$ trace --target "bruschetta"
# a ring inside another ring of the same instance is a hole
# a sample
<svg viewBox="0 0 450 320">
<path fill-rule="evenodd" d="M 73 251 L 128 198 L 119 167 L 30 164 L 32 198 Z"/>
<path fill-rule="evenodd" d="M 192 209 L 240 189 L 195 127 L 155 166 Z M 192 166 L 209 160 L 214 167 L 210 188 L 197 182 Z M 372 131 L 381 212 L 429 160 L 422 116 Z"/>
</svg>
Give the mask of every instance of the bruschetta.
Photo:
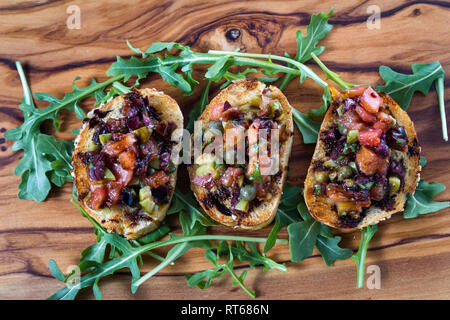
<svg viewBox="0 0 450 320">
<path fill-rule="evenodd" d="M 267 86 L 258 80 L 245 79 L 235 81 L 213 98 L 200 117 L 203 138 L 201 147 L 203 152 L 198 156 L 194 155 L 193 164 L 188 167 L 192 189 L 199 203 L 210 217 L 221 224 L 234 228 L 252 230 L 261 228 L 269 224 L 276 214 L 286 177 L 293 136 L 293 124 L 291 107 L 287 99 L 279 89 L 273 86 Z M 217 156 L 217 151 L 206 152 L 207 148 L 217 142 L 215 133 L 223 133 L 220 144 L 223 145 L 223 159 Z M 230 150 L 236 149 L 236 157 Z M 241 153 L 241 162 L 239 162 L 239 149 Z M 228 139 L 233 136 L 237 138 Z"/>
<path fill-rule="evenodd" d="M 421 168 L 419 164 L 420 148 L 414 126 L 410 118 L 391 97 L 384 93 L 377 92 L 370 86 L 360 86 L 340 92 L 330 87 L 333 101 L 326 114 L 319 133 L 319 137 L 305 183 L 304 195 L 308 209 L 315 219 L 332 227 L 342 229 L 357 229 L 377 223 L 404 209 L 408 194 L 412 194 L 416 188 Z"/>
<path fill-rule="evenodd" d="M 110 232 L 121 234 L 127 239 L 137 239 L 157 228 L 165 217 L 175 188 L 177 171 L 177 165 L 170 160 L 180 147 L 179 141 L 173 141 L 171 136 L 175 129 L 183 127 L 183 116 L 176 101 L 163 93 L 149 88 L 140 90 L 133 89 L 128 93 L 117 97 L 91 111 L 84 120 L 84 124 L 75 141 L 75 147 L 72 158 L 73 166 L 72 173 L 79 201 L 87 213 Z"/>
</svg>

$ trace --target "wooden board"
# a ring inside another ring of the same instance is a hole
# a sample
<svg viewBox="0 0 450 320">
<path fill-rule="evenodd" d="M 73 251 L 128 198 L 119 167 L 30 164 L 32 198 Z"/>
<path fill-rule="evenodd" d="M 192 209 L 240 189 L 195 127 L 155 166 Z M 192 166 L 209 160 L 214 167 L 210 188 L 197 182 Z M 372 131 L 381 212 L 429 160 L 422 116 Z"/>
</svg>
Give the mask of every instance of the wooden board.
<svg viewBox="0 0 450 320">
<path fill-rule="evenodd" d="M 48 92 L 58 97 L 70 91 L 73 79 L 81 75 L 78 86 L 86 85 L 92 76 L 101 81 L 106 79 L 106 71 L 117 55 L 128 57 L 131 53 L 124 42 L 127 38 L 134 46 L 144 48 L 156 41 L 179 41 L 203 52 L 212 49 L 233 50 L 239 47 L 245 51 L 295 55 L 295 32 L 299 29 L 305 32 L 311 14 L 336 8 L 330 22 L 335 27 L 323 42 L 327 49 L 321 57 L 325 64 L 352 83 L 381 83 L 377 72 L 379 65 L 387 65 L 400 72 L 409 72 L 411 64 L 438 60 L 450 74 L 450 3 L 443 1 L 271 1 L 267 2 L 231 1 L 218 2 L 194 0 L 178 1 L 110 1 L 105 0 L 68 2 L 50 1 L 3 1 L 0 5 L 0 128 L 11 129 L 21 123 L 22 115 L 18 107 L 23 91 L 13 62 L 20 60 L 24 65 L 33 92 Z M 260 266 L 248 273 L 247 284 L 262 299 L 450 299 L 450 209 L 406 221 L 398 215 L 380 224 L 378 232 L 370 244 L 367 265 L 375 264 L 381 267 L 381 290 L 356 289 L 356 268 L 353 260 L 339 261 L 327 268 L 317 252 L 301 263 L 291 263 L 287 246 L 278 245 L 269 253 L 272 258 L 286 263 L 288 270 L 286 274 L 273 270 L 265 273 Z M 0 289 L 0 299 L 44 299 L 63 286 L 51 276 L 47 267 L 48 259 L 55 259 L 63 270 L 78 262 L 80 252 L 95 241 L 90 224 L 69 201 L 73 185 L 69 183 L 62 188 L 53 190 L 47 201 L 40 203 L 17 199 L 19 178 L 12 173 L 23 153 L 11 151 L 12 142 L 0 140 Z M 241 290 L 233 286 L 230 276 L 217 280 L 210 289 L 204 291 L 186 286 L 185 274 L 210 268 L 201 250 L 193 250 L 141 286 L 134 297 L 130 291 L 130 276 L 125 271 L 100 282 L 104 298 L 175 299 L 245 299 L 249 297 Z M 427 180 L 447 184 L 450 179 L 449 153 L 450 145 L 442 140 L 436 93 L 433 88 L 427 97 L 416 93 L 409 110 L 410 117 L 414 120 L 424 155 L 429 163 L 421 175 Z M 302 87 L 294 80 L 284 92 L 292 105 L 303 112 L 321 105 L 321 88 L 308 79 Z M 290 168 L 290 181 L 301 187 L 313 152 L 313 145 L 303 145 L 300 134 L 296 129 Z M 145 85 L 164 90 L 178 101 L 186 115 L 196 103 L 200 93 L 200 87 L 191 97 L 185 97 L 176 89 L 170 87 L 156 75 L 151 75 Z M 367 7 L 372 4 L 378 4 L 382 10 L 381 29 L 369 30 L 366 25 Z M 66 28 L 67 6 L 77 4 L 81 10 L 81 30 Z M 68 129 L 80 127 L 80 121 L 68 112 L 61 112 L 62 132 L 60 138 L 73 139 Z M 343 235 L 343 245 L 356 250 L 359 243 L 359 231 Z M 227 39 L 226 32 L 231 29 L 240 29 L 240 37 L 234 41 Z M 267 237 L 270 228 L 248 234 Z M 447 189 L 437 200 L 450 200 L 450 193 Z M 91 290 L 81 292 L 80 298 L 93 298 Z M 450 80 L 447 76 L 446 97 L 450 97 Z M 215 232 L 233 234 L 231 230 L 220 228 Z M 219 90 L 217 85 L 212 90 L 211 97 Z M 88 111 L 91 107 L 87 102 L 82 108 Z M 318 74 L 323 75 L 314 65 L 310 65 Z M 288 237 L 284 229 L 280 236 Z"/>
</svg>

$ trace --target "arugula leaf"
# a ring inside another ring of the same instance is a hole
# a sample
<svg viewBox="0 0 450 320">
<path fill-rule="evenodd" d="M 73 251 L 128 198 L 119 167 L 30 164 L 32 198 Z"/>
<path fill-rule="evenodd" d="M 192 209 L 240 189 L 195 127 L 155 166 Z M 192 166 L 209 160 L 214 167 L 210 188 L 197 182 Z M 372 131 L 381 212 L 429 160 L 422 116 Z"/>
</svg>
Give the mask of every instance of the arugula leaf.
<svg viewBox="0 0 450 320">
<path fill-rule="evenodd" d="M 428 94 L 430 88 L 434 81 L 443 77 L 445 73 L 440 63 L 437 61 L 432 63 L 420 64 L 413 64 L 411 67 L 413 74 L 404 74 L 398 73 L 386 66 L 380 66 L 379 71 L 380 75 L 386 83 L 382 86 L 378 86 L 377 90 L 384 92 L 391 96 L 405 111 L 408 107 L 415 91 L 419 91 L 424 94 Z"/>
<path fill-rule="evenodd" d="M 310 214 L 302 195 L 297 205 L 297 209 L 303 221 L 292 223 L 288 227 L 291 261 L 298 262 L 303 260 L 311 255 L 315 245 L 325 261 L 326 265 L 330 266 L 335 260 L 344 260 L 350 257 L 353 252 L 349 249 L 344 249 L 339 247 L 338 244 L 341 240 L 341 237 L 334 235 L 329 227 L 315 220 Z"/>
<path fill-rule="evenodd" d="M 318 134 L 320 130 L 321 122 L 313 120 L 307 115 L 302 113 L 296 109 L 292 108 L 293 119 L 298 128 L 302 132 L 303 142 L 306 144 L 316 143 L 318 138 Z"/>
<path fill-rule="evenodd" d="M 330 89 L 326 88 L 322 96 L 323 104 L 317 109 L 313 109 L 309 110 L 307 115 L 311 120 L 312 118 L 313 117 L 323 117 L 327 111 L 330 104 L 331 104 L 332 100 Z"/>
<path fill-rule="evenodd" d="M 368 246 L 370 241 L 375 233 L 378 229 L 378 225 L 370 225 L 361 229 L 361 239 L 359 248 L 357 253 L 351 257 L 356 261 L 357 269 L 357 288 L 363 288 L 364 284 L 365 268 L 365 261 L 367 253 Z"/>
<path fill-rule="evenodd" d="M 348 83 L 342 80 L 342 79 L 339 75 L 327 68 L 319 58 L 318 58 L 312 51 L 311 56 L 322 70 L 323 70 L 326 75 L 326 79 L 330 79 L 340 86 L 342 90 L 345 90 L 356 86 L 356 85 Z"/>
<path fill-rule="evenodd" d="M 422 214 L 425 214 L 434 212 L 450 207 L 450 202 L 448 201 L 439 202 L 433 201 L 434 197 L 446 189 L 444 185 L 434 182 L 429 183 L 422 179 L 420 179 L 419 183 L 413 195 L 408 194 L 408 198 L 406 207 L 404 213 L 403 217 L 407 219 L 415 218 Z"/>
<path fill-rule="evenodd" d="M 124 94 L 129 92 L 131 88 L 126 86 L 125 85 L 121 83 L 116 81 L 117 82 L 113 82 L 112 86 L 108 91 L 108 92 L 98 99 L 96 101 L 93 106 L 98 106 L 105 103 L 119 95 Z"/>
<path fill-rule="evenodd" d="M 194 123 L 202 113 L 209 102 L 209 92 L 211 84 L 211 80 L 208 80 L 208 81 L 202 92 L 200 99 L 197 104 L 191 111 L 189 114 L 189 121 L 186 128 L 190 133 L 193 133 L 194 129 Z"/>
<path fill-rule="evenodd" d="M 327 266 L 330 266 L 334 261 L 339 260 L 345 260 L 352 256 L 353 253 L 351 249 L 345 248 L 340 248 L 337 244 L 341 241 L 341 237 L 338 236 L 334 237 L 326 237 L 320 234 L 317 239 L 316 246 L 323 258 Z"/>
<path fill-rule="evenodd" d="M 158 272 L 170 264 L 184 254 L 189 250 L 196 247 L 200 248 L 209 249 L 212 247 L 211 243 L 207 240 L 201 240 L 199 241 L 191 241 L 179 243 L 170 249 L 166 256 L 160 264 L 156 267 L 143 276 L 137 279 L 133 279 L 131 289 L 132 293 L 135 293 L 140 285 L 146 281 Z M 183 232 L 183 237 L 199 235 L 205 234 L 206 228 L 199 223 L 198 223 L 191 217 L 180 211 L 179 217 Z M 171 234 L 170 241 L 181 237 Z"/>
<path fill-rule="evenodd" d="M 174 193 L 173 202 L 173 206 L 181 208 L 190 214 L 191 220 L 191 224 L 190 226 L 192 229 L 197 222 L 206 227 L 213 226 L 217 226 L 218 224 L 208 216 L 198 204 L 194 198 L 193 193 L 190 189 L 187 193 L 183 194 L 181 192 L 179 189 L 175 189 Z"/>
<path fill-rule="evenodd" d="M 137 241 L 127 241 L 119 235 L 109 233 L 85 212 L 82 207 L 73 200 L 71 201 L 76 204 L 82 215 L 88 219 L 94 226 L 97 237 L 97 243 L 89 247 L 82 252 L 79 267 L 82 274 L 78 286 L 68 286 L 59 290 L 48 299 L 74 299 L 78 293 L 80 289 L 91 286 L 97 299 L 102 297 L 98 284 L 100 279 L 124 268 L 130 269 L 132 276 L 131 290 L 133 294 L 142 283 L 167 266 L 171 264 L 190 249 L 196 247 L 211 249 L 211 240 L 221 240 L 255 242 L 265 242 L 266 238 L 258 238 L 237 236 L 215 235 L 205 235 L 206 228 L 193 217 L 180 211 L 179 217 L 183 232 L 182 237 L 171 234 L 169 240 L 158 240 L 170 231 L 169 227 L 164 223 L 156 230 Z M 161 263 L 141 277 L 138 265 L 143 263 L 142 256 L 145 253 L 161 261 Z M 65 277 L 52 259 L 49 264 L 50 271 L 57 279 L 66 283 L 70 279 L 71 273 Z M 256 264 L 256 259 L 266 266 L 281 269 L 282 266 L 263 258 L 259 257 L 252 250 L 249 254 Z M 157 248 L 174 245 L 164 258 L 156 255 L 150 251 Z M 278 243 L 288 243 L 284 240 L 277 240 Z M 110 254 L 106 254 L 108 247 Z M 240 250 L 237 254 L 243 254 Z M 237 275 L 235 281 L 239 281 Z M 176 207 L 180 207 L 179 203 Z"/>
<path fill-rule="evenodd" d="M 277 263 L 269 258 L 261 255 L 253 243 L 247 243 L 249 250 L 246 249 L 243 242 L 237 240 L 236 247 L 225 241 L 221 241 L 216 248 L 216 253 L 209 249 L 205 254 L 205 258 L 213 264 L 214 269 L 210 269 L 185 276 L 189 286 L 196 286 L 203 290 L 210 287 L 213 279 L 220 277 L 227 273 L 231 274 L 234 280 L 233 285 L 238 284 L 248 295 L 255 299 L 255 292 L 250 290 L 245 286 L 244 281 L 247 274 L 246 270 L 243 271 L 239 277 L 235 272 L 233 265 L 234 257 L 237 257 L 241 261 L 249 261 L 251 269 L 252 268 L 257 265 L 262 265 L 264 266 L 263 270 L 276 269 L 280 270 L 284 272 L 287 270 L 285 266 Z M 221 254 L 226 254 L 226 263 L 219 263 L 219 261 Z"/>
<path fill-rule="evenodd" d="M 245 244 L 241 241 L 236 241 L 236 246 L 231 246 L 231 250 L 234 256 L 235 256 L 241 261 L 249 261 L 250 267 L 252 268 L 258 265 L 263 265 L 263 270 L 266 271 L 272 269 L 277 269 L 285 273 L 288 270 L 284 264 L 280 264 L 269 258 L 264 255 L 260 254 L 255 244 L 251 242 L 246 242 Z M 245 245 L 247 246 L 249 250 L 245 249 Z"/>
<path fill-rule="evenodd" d="M 40 202 L 47 198 L 51 186 L 51 182 L 58 186 L 69 180 L 71 167 L 70 160 L 70 155 L 73 147 L 71 143 L 58 141 L 50 136 L 41 133 L 40 126 L 46 120 L 52 120 L 56 128 L 59 129 L 58 111 L 62 109 L 73 110 L 79 118 L 85 114 L 78 106 L 78 102 L 89 96 L 102 97 L 103 88 L 122 77 L 110 79 L 102 83 L 98 83 L 93 79 L 90 85 L 81 89 L 73 83 L 73 91 L 67 94 L 60 100 L 50 94 L 38 93 L 34 95 L 39 99 L 51 103 L 48 107 L 40 109 L 35 107 L 27 81 L 20 63 L 16 62 L 17 67 L 24 90 L 24 97 L 19 107 L 24 113 L 24 120 L 23 124 L 6 132 L 4 137 L 15 141 L 12 150 L 24 150 L 24 155 L 14 171 L 15 175 L 22 175 L 18 197 L 22 199 L 28 199 Z"/>
<path fill-rule="evenodd" d="M 320 223 L 315 220 L 313 221 L 302 221 L 291 224 L 288 226 L 289 240 L 289 245 L 291 257 L 291 261 L 297 262 L 301 261 L 310 256 L 311 256 L 319 234 L 320 230 Z"/>
<path fill-rule="evenodd" d="M 323 102 L 322 106 L 318 109 L 311 109 L 306 115 L 297 110 L 292 107 L 293 118 L 295 123 L 302 134 L 304 144 L 316 143 L 322 122 L 314 120 L 313 117 L 323 117 L 332 101 L 331 94 L 327 87 L 326 89 L 325 87 L 323 97 L 322 95 Z"/>
<path fill-rule="evenodd" d="M 265 245 L 263 249 L 264 253 L 268 252 L 275 244 L 278 234 L 282 228 L 292 223 L 294 223 L 300 220 L 300 217 L 298 213 L 297 206 L 298 199 L 301 198 L 301 188 L 293 186 L 288 182 L 286 182 L 283 188 L 283 192 L 277 212 L 275 216 L 275 221 L 271 231 L 268 237 Z"/>
<path fill-rule="evenodd" d="M 241 79 L 245 79 L 247 74 L 252 73 L 257 73 L 258 71 L 257 69 L 253 68 L 248 68 L 243 71 L 235 74 L 231 72 L 227 71 L 223 76 L 227 81 L 223 83 L 220 87 L 220 89 L 222 89 L 228 86 L 232 81 Z"/>
<path fill-rule="evenodd" d="M 303 63 L 311 59 L 311 53 L 314 53 L 318 56 L 324 51 L 325 47 L 321 46 L 317 47 L 318 43 L 332 30 L 333 26 L 327 23 L 334 11 L 332 8 L 328 14 L 321 12 L 317 15 L 313 14 L 311 17 L 310 22 L 307 28 L 307 36 L 304 36 L 301 30 L 297 30 L 296 34 L 297 46 L 297 52 L 294 58 L 297 61 Z M 286 74 L 282 82 L 279 86 L 280 90 L 284 90 L 287 86 L 290 81 L 295 77 L 290 74 Z M 284 54 L 289 57 L 288 53 Z"/>
<path fill-rule="evenodd" d="M 50 181 L 59 187 L 60 187 L 66 182 L 72 181 L 71 171 L 72 167 L 71 162 L 71 158 L 74 146 L 72 142 L 62 140 L 58 140 L 54 137 L 49 135 L 41 134 L 38 137 L 38 142 L 36 148 L 41 152 L 46 155 L 47 160 L 50 161 L 50 166 L 52 170 L 50 172 Z"/>
</svg>

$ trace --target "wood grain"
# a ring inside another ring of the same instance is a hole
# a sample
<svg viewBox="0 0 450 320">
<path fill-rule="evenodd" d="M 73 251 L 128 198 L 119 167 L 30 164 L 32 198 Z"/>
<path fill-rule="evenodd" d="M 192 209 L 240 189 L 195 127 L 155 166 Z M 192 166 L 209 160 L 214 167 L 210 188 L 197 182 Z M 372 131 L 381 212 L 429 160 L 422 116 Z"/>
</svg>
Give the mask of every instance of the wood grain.
<svg viewBox="0 0 450 320">
<path fill-rule="evenodd" d="M 327 49 L 320 59 L 347 81 L 357 83 L 381 83 L 377 72 L 379 65 L 387 65 L 400 72 L 409 72 L 411 64 L 439 60 L 446 71 L 450 73 L 450 3 L 446 1 L 214 1 L 127 1 L 126 5 L 121 1 L 3 1 L 0 5 L 0 88 L 0 128 L 10 129 L 22 123 L 22 115 L 18 107 L 23 92 L 14 64 L 17 59 L 23 63 L 33 92 L 48 92 L 58 97 L 70 91 L 73 79 L 80 75 L 79 87 L 86 84 L 92 76 L 101 81 L 107 78 L 105 72 L 117 55 L 129 56 L 130 52 L 125 43 L 126 38 L 136 47 L 146 48 L 153 41 L 179 41 L 201 51 L 212 49 L 235 50 L 281 54 L 295 54 L 295 32 L 299 29 L 305 32 L 311 14 L 336 8 L 330 22 L 335 27 L 323 42 Z M 382 223 L 370 246 L 367 263 L 381 266 L 381 290 L 355 289 L 356 269 L 353 260 L 339 261 L 332 267 L 326 267 L 317 252 L 301 263 L 291 263 L 287 246 L 276 246 L 270 253 L 270 257 L 287 264 L 288 272 L 284 275 L 276 271 L 263 272 L 259 267 L 248 273 L 248 286 L 257 291 L 258 298 L 271 299 L 450 299 L 450 209 L 406 221 L 398 215 Z M 22 156 L 20 152 L 11 152 L 12 141 L 0 142 L 0 216 L 0 299 L 43 299 L 54 293 L 62 285 L 50 275 L 47 265 L 49 259 L 55 259 L 63 269 L 78 262 L 80 252 L 95 241 L 91 226 L 69 202 L 72 188 L 70 183 L 58 190 L 53 190 L 47 201 L 40 203 L 17 199 L 19 177 L 13 176 L 13 170 Z M 213 288 L 204 291 L 186 286 L 185 274 L 210 268 L 201 250 L 194 250 L 144 284 L 133 297 L 130 291 L 130 276 L 125 271 L 100 282 L 104 297 L 110 299 L 134 298 L 141 299 L 248 299 L 241 290 L 231 286 L 232 280 L 228 277 L 214 283 Z M 436 93 L 433 88 L 428 96 L 416 94 L 409 109 L 428 164 L 422 175 L 425 179 L 447 184 L 450 179 L 449 155 L 450 145 L 442 141 Z M 321 88 L 308 80 L 301 86 L 294 80 L 284 92 L 292 105 L 303 112 L 321 104 Z M 290 181 L 297 185 L 302 185 L 313 151 L 313 145 L 303 145 L 300 134 L 296 130 L 290 166 Z M 199 98 L 200 88 L 191 97 L 185 97 L 176 89 L 170 87 L 156 75 L 151 75 L 145 85 L 163 90 L 178 101 L 186 116 Z M 367 7 L 372 4 L 379 5 L 382 11 L 381 29 L 369 30 L 366 25 Z M 81 30 L 66 28 L 67 7 L 76 3 L 81 9 Z M 68 129 L 80 127 L 80 121 L 68 112 L 61 112 L 64 133 L 59 134 L 59 138 L 72 139 Z M 359 232 L 342 235 L 344 245 L 356 250 L 359 243 Z M 226 36 L 230 29 L 240 30 L 237 40 Z M 267 236 L 270 228 L 249 233 L 249 235 Z M 438 200 L 450 200 L 449 190 L 439 195 Z M 94 298 L 89 290 L 81 292 L 80 298 Z M 450 79 L 446 77 L 446 97 L 450 96 Z M 219 228 L 216 233 L 235 233 L 225 228 Z M 82 107 L 88 111 L 91 107 L 88 100 Z M 154 262 L 148 261 L 143 271 L 151 267 Z M 211 97 L 219 90 L 215 84 Z M 322 74 L 315 66 L 310 65 L 318 74 Z M 280 236 L 288 237 L 284 229 Z"/>
</svg>

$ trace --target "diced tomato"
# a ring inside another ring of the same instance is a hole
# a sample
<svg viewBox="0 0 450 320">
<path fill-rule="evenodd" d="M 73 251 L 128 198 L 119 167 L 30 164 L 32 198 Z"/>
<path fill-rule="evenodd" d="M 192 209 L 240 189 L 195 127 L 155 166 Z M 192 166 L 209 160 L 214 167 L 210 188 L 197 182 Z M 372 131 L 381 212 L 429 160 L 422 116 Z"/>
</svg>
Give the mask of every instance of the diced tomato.
<svg viewBox="0 0 450 320">
<path fill-rule="evenodd" d="M 387 169 L 389 164 L 387 160 L 377 154 L 368 148 L 364 146 L 362 146 L 356 155 L 356 160 L 358 167 L 365 175 L 370 176 L 374 175 L 375 173 L 379 173 L 384 176 L 387 172 Z"/>
<path fill-rule="evenodd" d="M 259 159 L 258 157 L 258 162 L 260 166 L 260 171 L 263 176 L 264 176 L 268 175 L 272 173 L 272 158 L 266 153 L 264 154 L 260 154 Z"/>
<path fill-rule="evenodd" d="M 228 122 L 224 129 L 224 134 L 225 150 L 233 149 L 237 144 L 238 148 L 241 144 L 244 144 L 245 134 L 245 132 L 244 127 L 240 126 L 236 126 Z"/>
<path fill-rule="evenodd" d="M 238 181 L 239 176 L 243 174 L 243 169 L 241 168 L 228 167 L 222 176 L 221 175 L 220 182 L 221 184 L 227 187 L 236 186 Z"/>
<path fill-rule="evenodd" d="M 261 98 L 262 98 L 259 106 L 260 110 L 257 115 L 261 117 L 269 115 L 270 111 L 270 105 L 273 100 L 273 99 L 263 94 Z"/>
<path fill-rule="evenodd" d="M 247 132 L 248 134 L 248 143 L 250 146 L 255 144 L 258 143 L 258 139 L 259 123 L 257 122 L 253 122 Z"/>
<path fill-rule="evenodd" d="M 124 135 L 120 135 L 120 140 L 116 141 L 111 140 L 106 143 L 103 149 L 104 153 L 111 157 L 116 157 L 121 153 L 127 149 L 136 151 L 137 139 L 134 134 L 130 133 Z"/>
<path fill-rule="evenodd" d="M 259 200 L 267 200 L 272 198 L 272 195 L 271 190 L 269 185 L 263 182 L 254 182 L 254 185 L 256 189 L 256 198 Z"/>
<path fill-rule="evenodd" d="M 336 202 L 342 202 L 351 201 L 351 199 L 344 194 L 342 188 L 338 185 L 334 183 L 329 183 L 326 188 L 327 194 L 331 201 Z"/>
<path fill-rule="evenodd" d="M 373 123 L 376 121 L 376 117 L 368 112 L 363 108 L 361 106 L 357 105 L 355 109 L 356 112 L 363 121 L 367 123 Z"/>
<path fill-rule="evenodd" d="M 383 101 L 381 97 L 378 94 L 372 87 L 368 87 L 364 92 L 359 101 L 360 105 L 370 113 L 374 114 L 378 112 L 381 105 Z"/>
<path fill-rule="evenodd" d="M 361 145 L 369 147 L 377 147 L 381 140 L 380 139 L 382 132 L 382 130 L 378 129 L 366 129 L 368 130 L 360 131 L 358 134 L 358 139 Z"/>
<path fill-rule="evenodd" d="M 101 208 L 102 205 L 106 198 L 106 188 L 103 186 L 94 189 L 86 203 L 87 206 L 93 210 L 97 210 Z"/>
<path fill-rule="evenodd" d="M 231 107 L 233 108 L 230 108 L 225 111 L 223 111 L 222 116 L 223 121 L 227 121 L 237 119 L 243 112 L 244 111 L 239 108 L 235 107 Z"/>
<path fill-rule="evenodd" d="M 158 142 L 152 137 L 150 137 L 148 141 L 145 144 L 141 145 L 140 149 L 143 155 L 152 154 L 157 155 L 158 153 Z"/>
<path fill-rule="evenodd" d="M 349 98 L 358 97 L 356 96 L 361 96 L 367 88 L 367 86 L 358 86 L 360 87 L 356 87 L 345 90 L 345 92 Z"/>
<path fill-rule="evenodd" d="M 370 198 L 373 200 L 377 201 L 381 201 L 384 197 L 386 193 L 386 191 L 383 184 L 375 184 L 370 190 Z"/>
<path fill-rule="evenodd" d="M 356 130 L 360 131 L 365 129 L 367 126 L 365 123 L 361 121 L 361 119 L 355 111 L 351 110 L 346 112 L 338 119 L 342 124 L 344 124 L 348 129 L 352 130 Z"/>
<path fill-rule="evenodd" d="M 124 169 L 121 165 L 117 163 L 113 165 L 112 171 L 114 175 L 116 178 L 116 182 L 117 182 L 123 186 L 127 185 L 132 179 L 133 177 L 133 170 L 129 169 Z"/>
<path fill-rule="evenodd" d="M 390 127 L 385 123 L 380 121 L 377 121 L 373 126 L 373 128 L 378 129 L 384 132 L 388 130 L 387 129 Z"/>
<path fill-rule="evenodd" d="M 148 177 L 144 178 L 144 183 L 152 188 L 152 189 L 157 188 L 165 184 L 170 180 L 168 175 L 163 171 L 162 170 L 154 173 Z"/>
<path fill-rule="evenodd" d="M 200 186 L 205 188 L 209 190 L 210 189 L 215 185 L 216 181 L 212 176 L 213 175 L 209 174 L 204 176 L 197 176 L 196 174 L 192 180 L 192 183 Z"/>
<path fill-rule="evenodd" d="M 217 121 L 221 119 L 224 108 L 224 106 L 223 104 L 219 104 L 211 107 L 211 111 L 210 118 L 212 120 Z"/>
<path fill-rule="evenodd" d="M 380 129 L 384 132 L 388 130 L 391 127 L 392 123 L 392 118 L 384 112 L 380 111 L 381 112 L 378 112 L 376 116 L 377 120 L 373 127 L 379 129 Z"/>
<path fill-rule="evenodd" d="M 124 169 L 129 170 L 134 170 L 136 166 L 136 153 L 131 150 L 129 150 L 121 153 L 118 158 L 121 165 Z"/>
<path fill-rule="evenodd" d="M 112 205 L 116 204 L 119 201 L 121 192 L 124 185 L 120 182 L 114 181 L 108 181 L 106 185 L 107 189 L 107 201 Z"/>
</svg>

